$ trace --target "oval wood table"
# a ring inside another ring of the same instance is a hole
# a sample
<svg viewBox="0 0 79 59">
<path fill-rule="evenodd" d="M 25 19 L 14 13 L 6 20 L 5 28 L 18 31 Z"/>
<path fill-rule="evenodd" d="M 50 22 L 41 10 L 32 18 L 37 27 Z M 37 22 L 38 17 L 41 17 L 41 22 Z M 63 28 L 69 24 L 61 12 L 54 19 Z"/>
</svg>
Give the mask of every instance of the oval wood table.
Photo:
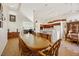
<svg viewBox="0 0 79 59">
<path fill-rule="evenodd" d="M 24 42 L 30 49 L 34 50 L 38 50 L 48 47 L 50 43 L 47 39 L 40 37 L 35 36 L 32 34 L 21 34 L 20 36 Z"/>
<path fill-rule="evenodd" d="M 30 49 L 34 52 L 35 52 L 39 51 L 48 47 L 50 43 L 47 39 L 40 37 L 35 36 L 32 34 L 20 34 L 20 36 L 24 42 L 28 47 Z"/>
</svg>

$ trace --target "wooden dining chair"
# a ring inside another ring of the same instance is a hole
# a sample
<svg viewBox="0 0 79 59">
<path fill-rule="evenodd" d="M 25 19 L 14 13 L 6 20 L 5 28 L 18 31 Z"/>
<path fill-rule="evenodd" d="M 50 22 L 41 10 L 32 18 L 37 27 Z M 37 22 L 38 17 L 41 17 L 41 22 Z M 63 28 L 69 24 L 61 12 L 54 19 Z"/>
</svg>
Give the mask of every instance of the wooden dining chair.
<svg viewBox="0 0 79 59">
<path fill-rule="evenodd" d="M 29 56 L 33 53 L 32 52 L 23 41 L 20 37 L 19 39 L 19 49 L 21 56 Z"/>
<path fill-rule="evenodd" d="M 51 45 L 47 48 L 43 50 L 39 51 L 38 51 L 41 56 L 58 56 L 58 51 L 61 43 L 61 39 L 59 39 L 59 40 L 55 42 L 51 47 Z"/>
</svg>

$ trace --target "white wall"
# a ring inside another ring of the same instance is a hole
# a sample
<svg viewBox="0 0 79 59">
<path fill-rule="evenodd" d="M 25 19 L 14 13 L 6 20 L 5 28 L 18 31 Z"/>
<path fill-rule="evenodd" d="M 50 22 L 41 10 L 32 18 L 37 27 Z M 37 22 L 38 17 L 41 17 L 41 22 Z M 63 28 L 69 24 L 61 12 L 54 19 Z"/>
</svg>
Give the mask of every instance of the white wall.
<svg viewBox="0 0 79 59">
<path fill-rule="evenodd" d="M 22 27 L 23 25 L 23 29 L 34 29 L 34 24 L 31 22 L 24 22 L 23 20 L 22 25 L 23 23 Z"/>
<path fill-rule="evenodd" d="M 33 19 L 34 16 L 33 13 L 33 9 L 28 6 L 30 5 L 26 4 L 21 4 L 20 12 L 22 12 L 24 16 L 29 18 L 29 20 L 33 21 L 34 17 Z"/>
<path fill-rule="evenodd" d="M 5 21 L 3 23 L 3 28 L 0 28 L 0 55 L 1 55 L 6 45 L 7 41 L 7 33 L 6 28 L 7 30 L 7 25 Z"/>
<path fill-rule="evenodd" d="M 23 15 L 24 14 L 16 10 L 7 9 L 7 11 L 6 9 L 8 19 L 7 20 L 8 29 L 10 29 L 10 32 L 16 32 L 18 28 L 19 31 L 21 31 L 22 28 L 21 27 L 23 26 L 23 22 L 31 22 L 28 18 Z M 11 14 L 16 16 L 16 22 L 10 22 L 9 15 Z M 30 25 L 31 25 L 31 24 L 30 23 Z"/>
<path fill-rule="evenodd" d="M 8 25 L 8 29 L 10 29 L 10 32 L 16 32 L 19 26 L 18 22 L 19 24 L 19 20 L 17 18 L 17 13 L 19 12 L 16 11 L 8 10 L 7 16 L 8 14 L 8 21 L 7 19 Z M 16 17 L 16 22 L 10 22 L 10 18 L 9 15 L 15 15 Z"/>
<path fill-rule="evenodd" d="M 6 16 L 6 10 L 5 12 L 6 8 L 4 6 L 3 11 L 4 15 L 6 19 L 6 20 L 2 21 L 3 22 L 3 26 L 4 27 L 0 28 L 0 55 L 1 55 L 7 43 L 7 21 L 6 23 L 7 20 L 7 16 L 6 18 L 7 14 Z"/>
<path fill-rule="evenodd" d="M 5 10 L 7 19 L 6 23 L 7 21 L 7 25 L 8 27 L 6 28 L 10 30 L 10 32 L 16 32 L 17 30 L 18 29 L 19 29 L 21 21 L 21 20 L 26 19 L 22 17 L 24 16 L 20 15 L 18 14 L 20 14 L 19 11 L 10 9 L 7 5 L 8 4 L 4 4 L 5 6 Z M 15 15 L 16 17 L 16 22 L 11 22 L 10 19 L 10 15 Z"/>
<path fill-rule="evenodd" d="M 18 21 L 18 25 L 19 23 L 18 28 L 20 32 L 24 29 L 26 29 L 33 28 L 33 24 L 34 26 L 33 22 L 26 17 L 20 12 L 19 11 L 17 17 Z"/>
<path fill-rule="evenodd" d="M 16 10 L 12 10 L 8 8 L 6 4 L 4 2 L 4 9 L 5 13 L 4 11 L 5 17 L 7 17 L 6 21 L 7 19 L 6 23 L 7 21 L 7 29 L 10 29 L 10 32 L 15 32 L 18 26 L 17 13 L 17 11 Z M 16 17 L 16 22 L 10 22 L 10 15 L 15 15 Z"/>
</svg>

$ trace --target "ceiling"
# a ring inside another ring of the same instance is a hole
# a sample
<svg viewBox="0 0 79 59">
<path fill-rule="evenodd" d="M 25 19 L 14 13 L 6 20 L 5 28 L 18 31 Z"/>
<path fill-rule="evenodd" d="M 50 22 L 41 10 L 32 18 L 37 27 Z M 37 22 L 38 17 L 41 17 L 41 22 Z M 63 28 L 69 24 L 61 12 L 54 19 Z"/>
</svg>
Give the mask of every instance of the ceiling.
<svg viewBox="0 0 79 59">
<path fill-rule="evenodd" d="M 15 10 L 18 10 L 19 6 L 21 5 L 17 3 L 8 3 L 6 4 L 9 9 L 17 11 Z"/>
<path fill-rule="evenodd" d="M 22 12 L 22 14 L 26 17 L 28 17 L 31 21 L 38 20 L 39 22 L 45 22 L 51 20 L 53 20 L 59 18 L 64 18 L 72 13 L 76 13 L 79 12 L 79 4 L 77 3 L 71 3 L 73 4 L 69 3 L 20 3 L 22 4 L 16 3 L 12 3 L 14 4 L 10 3 L 6 5 L 8 6 L 8 8 L 12 10 L 17 10 L 21 12 Z M 41 20 L 42 20 L 43 21 L 41 21 Z"/>
</svg>

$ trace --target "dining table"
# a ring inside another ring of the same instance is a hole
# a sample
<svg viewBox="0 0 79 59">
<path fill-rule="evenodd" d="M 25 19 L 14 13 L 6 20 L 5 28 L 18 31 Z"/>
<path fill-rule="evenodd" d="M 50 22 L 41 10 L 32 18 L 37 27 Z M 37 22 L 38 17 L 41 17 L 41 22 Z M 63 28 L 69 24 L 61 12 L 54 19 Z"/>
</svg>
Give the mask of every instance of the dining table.
<svg viewBox="0 0 79 59">
<path fill-rule="evenodd" d="M 25 34 L 24 33 L 20 33 L 20 36 L 23 41 L 28 47 L 30 49 L 33 51 L 38 51 L 46 48 L 50 45 L 50 41 L 45 38 L 39 37 L 29 33 Z"/>
</svg>

